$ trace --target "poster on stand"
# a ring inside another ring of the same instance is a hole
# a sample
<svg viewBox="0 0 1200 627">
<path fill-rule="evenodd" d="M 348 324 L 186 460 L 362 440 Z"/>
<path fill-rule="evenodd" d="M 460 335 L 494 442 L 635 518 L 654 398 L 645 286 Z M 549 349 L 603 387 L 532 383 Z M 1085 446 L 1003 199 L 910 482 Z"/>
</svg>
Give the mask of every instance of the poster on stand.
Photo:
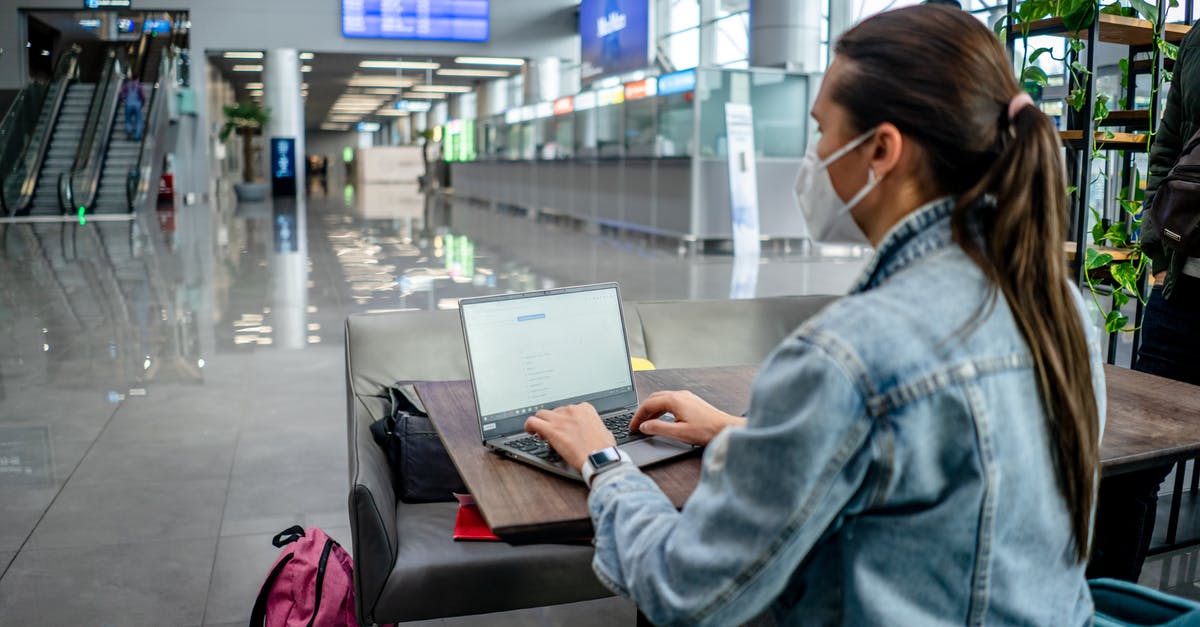
<svg viewBox="0 0 1200 627">
<path fill-rule="evenodd" d="M 297 181 L 295 143 L 295 138 L 273 137 L 271 141 L 271 175 L 273 196 L 295 197 L 297 193 Z"/>
<path fill-rule="evenodd" d="M 753 130 L 753 113 L 750 105 L 725 103 L 726 119 L 727 151 L 734 255 L 739 257 L 747 255 L 757 257 L 760 253 L 760 236 L 758 194 L 755 161 L 755 150 Z"/>
</svg>

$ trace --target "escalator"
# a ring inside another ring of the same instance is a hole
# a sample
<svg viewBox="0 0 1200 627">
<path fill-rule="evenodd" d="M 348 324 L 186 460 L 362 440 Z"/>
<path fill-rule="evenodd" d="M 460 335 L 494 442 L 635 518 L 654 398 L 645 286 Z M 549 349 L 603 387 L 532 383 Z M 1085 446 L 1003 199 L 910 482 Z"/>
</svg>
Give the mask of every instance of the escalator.
<svg viewBox="0 0 1200 627">
<path fill-rule="evenodd" d="M 87 117 L 96 89 L 96 84 L 73 82 L 66 87 L 66 94 L 54 125 L 49 146 L 42 164 L 27 213 L 31 215 L 61 215 L 63 210 L 58 188 L 60 177 L 71 170 L 82 138 Z"/>
</svg>

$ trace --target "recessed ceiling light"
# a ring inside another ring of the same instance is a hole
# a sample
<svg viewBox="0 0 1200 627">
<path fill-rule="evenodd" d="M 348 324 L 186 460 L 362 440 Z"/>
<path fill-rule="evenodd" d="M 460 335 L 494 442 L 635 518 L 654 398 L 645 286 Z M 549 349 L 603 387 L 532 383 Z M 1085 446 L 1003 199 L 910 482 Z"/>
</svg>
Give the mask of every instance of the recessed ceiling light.
<svg viewBox="0 0 1200 627">
<path fill-rule="evenodd" d="M 414 91 L 444 93 L 465 93 L 473 91 L 473 88 L 469 86 L 451 85 L 435 85 L 423 84 L 410 87 Z"/>
<path fill-rule="evenodd" d="M 437 70 L 436 74 L 440 76 L 466 77 L 495 78 L 506 77 L 510 75 L 510 71 L 502 70 L 470 69 L 452 69 L 448 68 Z"/>
<path fill-rule="evenodd" d="M 368 88 L 361 91 L 362 94 L 385 95 L 398 95 L 402 89 L 399 88 Z"/>
<path fill-rule="evenodd" d="M 263 70 L 263 66 L 260 64 L 243 64 L 239 65 L 234 65 L 231 71 L 238 72 L 260 72 Z"/>
<path fill-rule="evenodd" d="M 444 93 L 428 92 L 409 92 L 404 95 L 405 98 L 414 99 L 443 99 L 447 97 Z"/>
<path fill-rule="evenodd" d="M 421 70 L 436 69 L 440 67 L 439 63 L 431 62 L 392 60 L 362 60 L 359 65 L 363 69 L 378 69 Z"/>
<path fill-rule="evenodd" d="M 524 59 L 517 58 L 489 57 L 464 56 L 455 58 L 455 63 L 466 65 L 480 65 L 503 66 L 521 66 L 525 63 Z"/>
<path fill-rule="evenodd" d="M 262 82 L 250 82 L 245 85 L 246 89 L 255 90 L 259 90 L 263 89 L 264 85 Z"/>
<path fill-rule="evenodd" d="M 411 79 L 393 76 L 379 76 L 375 77 L 367 76 L 358 75 L 352 76 L 347 85 L 357 87 L 398 87 L 402 88 L 411 86 L 415 81 Z"/>
<path fill-rule="evenodd" d="M 264 59 L 264 53 L 260 51 L 231 51 L 223 53 L 223 57 L 229 59 Z"/>
<path fill-rule="evenodd" d="M 310 52 L 304 52 L 299 54 L 299 59 L 303 61 L 310 61 L 314 59 L 314 53 Z"/>
<path fill-rule="evenodd" d="M 301 68 L 301 72 L 305 73 L 310 72 L 314 69 L 311 65 L 303 65 Z"/>
<path fill-rule="evenodd" d="M 387 117 L 405 117 L 409 115 L 409 112 L 400 110 L 392 109 L 386 109 L 378 112 L 376 115 Z"/>
</svg>

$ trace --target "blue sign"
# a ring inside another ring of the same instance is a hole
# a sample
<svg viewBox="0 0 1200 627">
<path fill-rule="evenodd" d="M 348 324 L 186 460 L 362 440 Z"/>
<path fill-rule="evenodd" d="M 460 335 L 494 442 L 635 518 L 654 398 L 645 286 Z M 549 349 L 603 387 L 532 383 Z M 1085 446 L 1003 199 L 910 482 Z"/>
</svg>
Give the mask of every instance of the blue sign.
<svg viewBox="0 0 1200 627">
<path fill-rule="evenodd" d="M 668 95 L 693 91 L 696 86 L 696 73 L 695 69 L 689 69 L 658 76 L 658 87 L 657 91 L 658 95 Z"/>
<path fill-rule="evenodd" d="M 394 109 L 402 111 L 413 112 L 428 112 L 431 108 L 431 103 L 427 101 L 417 101 L 399 100 L 394 103 Z"/>
<path fill-rule="evenodd" d="M 280 138 L 271 138 L 271 173 L 273 196 L 296 196 L 296 173 L 295 138 Z"/>
<path fill-rule="evenodd" d="M 582 0 L 579 12 L 579 26 L 581 38 L 581 77 L 585 82 L 609 75 L 625 73 L 649 67 L 649 0 Z"/>
<path fill-rule="evenodd" d="M 345 37 L 483 42 L 488 40 L 489 30 L 490 0 L 342 0 L 342 32 Z"/>
<path fill-rule="evenodd" d="M 165 34 L 170 33 L 171 29 L 171 25 L 170 20 L 164 19 L 146 19 L 143 23 L 143 32 Z"/>
<path fill-rule="evenodd" d="M 129 8 L 131 5 L 131 0 L 85 0 L 84 7 L 88 9 L 115 8 Z"/>
</svg>

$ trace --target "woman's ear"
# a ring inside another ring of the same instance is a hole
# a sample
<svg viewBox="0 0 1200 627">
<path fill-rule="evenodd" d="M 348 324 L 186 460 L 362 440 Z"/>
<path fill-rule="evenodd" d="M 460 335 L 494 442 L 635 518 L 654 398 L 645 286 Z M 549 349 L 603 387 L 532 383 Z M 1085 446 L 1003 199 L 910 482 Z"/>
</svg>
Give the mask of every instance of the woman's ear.
<svg viewBox="0 0 1200 627">
<path fill-rule="evenodd" d="M 897 167 L 901 160 L 905 147 L 905 139 L 902 133 L 891 122 L 883 122 L 878 127 L 872 142 L 874 146 L 871 158 L 871 167 L 876 177 L 883 178 Z"/>
</svg>

